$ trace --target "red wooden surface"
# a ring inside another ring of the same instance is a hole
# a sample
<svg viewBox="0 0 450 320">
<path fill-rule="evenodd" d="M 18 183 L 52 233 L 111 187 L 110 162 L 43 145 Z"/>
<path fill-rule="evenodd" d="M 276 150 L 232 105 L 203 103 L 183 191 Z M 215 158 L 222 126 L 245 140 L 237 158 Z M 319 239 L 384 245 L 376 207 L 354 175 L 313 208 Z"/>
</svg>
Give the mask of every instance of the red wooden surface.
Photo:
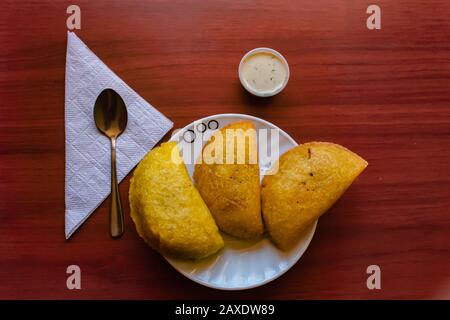
<svg viewBox="0 0 450 320">
<path fill-rule="evenodd" d="M 131 222 L 126 198 L 130 177 L 120 186 L 126 210 L 126 235 L 119 241 L 110 240 L 107 231 L 108 202 L 104 203 L 69 241 L 64 241 L 64 81 L 66 38 L 66 8 L 71 3 L 63 1 L 6 1 L 2 2 L 0 19 L 0 298 L 290 298 L 294 299 L 345 298 L 450 298 L 450 20 L 450 3 L 446 0 L 373 1 L 382 8 L 382 30 L 370 31 L 365 26 L 367 1 L 328 0 L 216 1 L 77 1 L 82 13 L 82 29 L 76 32 L 95 53 L 133 88 L 181 127 L 197 118 L 224 112 L 246 113 L 267 119 L 281 127 L 299 141 L 322 140 L 340 143 L 365 157 L 370 166 L 338 203 L 320 221 L 312 244 L 297 265 L 281 278 L 263 287 L 241 292 L 221 292 L 195 284 L 173 270 L 164 259 L 147 247 L 138 237 Z M 273 47 L 285 55 L 292 69 L 288 87 L 276 98 L 263 100 L 249 96 L 241 89 L 237 76 L 238 61 L 247 50 L 261 46 Z M 370 292 L 366 287 L 366 266 L 378 264 L 382 271 L 382 290 Z M 76 264 L 82 268 L 82 291 L 66 289 L 66 266 Z"/>
</svg>

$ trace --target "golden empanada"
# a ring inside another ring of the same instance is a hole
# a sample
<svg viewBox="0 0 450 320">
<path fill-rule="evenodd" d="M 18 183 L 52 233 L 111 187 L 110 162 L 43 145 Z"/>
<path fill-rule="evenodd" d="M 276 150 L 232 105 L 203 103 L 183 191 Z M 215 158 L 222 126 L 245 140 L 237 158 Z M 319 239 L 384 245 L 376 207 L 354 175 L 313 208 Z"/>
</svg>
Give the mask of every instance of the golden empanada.
<svg viewBox="0 0 450 320">
<path fill-rule="evenodd" d="M 356 154 L 337 144 L 322 142 L 309 142 L 291 149 L 280 157 L 278 172 L 273 175 L 268 175 L 263 178 L 261 194 L 263 217 L 266 228 L 274 243 L 281 249 L 287 249 L 296 243 L 303 230 L 317 219 L 333 205 L 358 176 L 367 167 L 367 162 Z"/>
<path fill-rule="evenodd" d="M 244 238 L 257 238 L 263 234 L 263 226 L 261 214 L 260 193 L 260 180 L 257 150 L 256 129 L 251 121 L 243 121 L 227 125 L 215 133 L 204 147 L 202 151 L 203 158 L 195 165 L 194 180 L 200 193 L 211 212 L 220 230 L 237 237 Z"/>
<path fill-rule="evenodd" d="M 163 254 L 179 258 L 200 259 L 215 253 L 223 247 L 224 243 L 213 218 L 210 212 L 191 180 L 179 152 L 176 142 L 165 143 L 149 152 L 137 167 L 131 180 L 129 196 L 131 211 L 131 216 L 136 226 L 137 232 L 149 245 Z"/>
</svg>

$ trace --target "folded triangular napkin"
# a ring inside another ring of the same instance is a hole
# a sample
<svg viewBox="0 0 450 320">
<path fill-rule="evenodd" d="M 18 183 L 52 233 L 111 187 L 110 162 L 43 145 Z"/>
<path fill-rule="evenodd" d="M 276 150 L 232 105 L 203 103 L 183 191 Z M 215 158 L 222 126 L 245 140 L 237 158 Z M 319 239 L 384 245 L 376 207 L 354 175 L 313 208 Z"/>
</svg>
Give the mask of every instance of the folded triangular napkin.
<svg viewBox="0 0 450 320">
<path fill-rule="evenodd" d="M 72 32 L 68 32 L 68 38 L 66 62 L 65 101 L 65 136 L 66 152 L 65 175 L 65 234 L 68 239 L 73 233 L 105 199 L 110 194 L 110 142 L 106 137 L 99 133 L 94 123 L 93 112 L 94 104 L 99 93 L 106 88 L 112 88 L 120 94 L 126 104 L 128 113 L 128 121 L 127 128 L 117 141 L 117 174 L 120 182 L 155 144 L 172 128 L 173 123 L 164 116 L 142 98 L 126 84 L 115 74 Z"/>
</svg>

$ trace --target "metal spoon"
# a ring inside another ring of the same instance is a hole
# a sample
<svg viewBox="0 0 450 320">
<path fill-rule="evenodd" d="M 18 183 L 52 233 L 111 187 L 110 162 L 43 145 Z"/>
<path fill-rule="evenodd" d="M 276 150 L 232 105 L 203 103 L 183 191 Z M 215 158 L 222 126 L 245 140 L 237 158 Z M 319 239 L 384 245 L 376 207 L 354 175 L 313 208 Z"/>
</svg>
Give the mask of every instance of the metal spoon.
<svg viewBox="0 0 450 320">
<path fill-rule="evenodd" d="M 104 89 L 99 95 L 96 100 L 94 108 L 94 117 L 97 129 L 111 140 L 111 195 L 110 218 L 110 237 L 117 238 L 121 237 L 124 231 L 123 222 L 123 214 L 121 204 L 116 172 L 116 141 L 120 134 L 125 130 L 127 123 L 127 110 L 124 102 L 118 93 L 111 89 Z"/>
</svg>

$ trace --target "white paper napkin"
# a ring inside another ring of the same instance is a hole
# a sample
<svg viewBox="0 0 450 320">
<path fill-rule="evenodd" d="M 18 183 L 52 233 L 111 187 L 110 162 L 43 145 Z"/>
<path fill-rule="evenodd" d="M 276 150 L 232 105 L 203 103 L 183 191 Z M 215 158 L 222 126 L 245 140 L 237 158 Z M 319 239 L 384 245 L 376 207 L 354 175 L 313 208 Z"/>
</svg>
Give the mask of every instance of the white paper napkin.
<svg viewBox="0 0 450 320">
<path fill-rule="evenodd" d="M 117 174 L 120 182 L 155 144 L 172 128 L 174 124 L 148 103 L 127 85 L 102 62 L 73 32 L 68 32 L 68 38 L 66 62 L 65 105 L 66 164 L 65 169 L 65 234 L 68 239 L 73 233 L 105 199 L 110 194 L 110 141 L 97 130 L 93 117 L 93 109 L 96 98 L 103 89 L 112 88 L 120 94 L 126 104 L 128 113 L 128 121 L 127 128 L 117 141 Z M 123 193 L 122 198 L 128 196 Z"/>
</svg>

